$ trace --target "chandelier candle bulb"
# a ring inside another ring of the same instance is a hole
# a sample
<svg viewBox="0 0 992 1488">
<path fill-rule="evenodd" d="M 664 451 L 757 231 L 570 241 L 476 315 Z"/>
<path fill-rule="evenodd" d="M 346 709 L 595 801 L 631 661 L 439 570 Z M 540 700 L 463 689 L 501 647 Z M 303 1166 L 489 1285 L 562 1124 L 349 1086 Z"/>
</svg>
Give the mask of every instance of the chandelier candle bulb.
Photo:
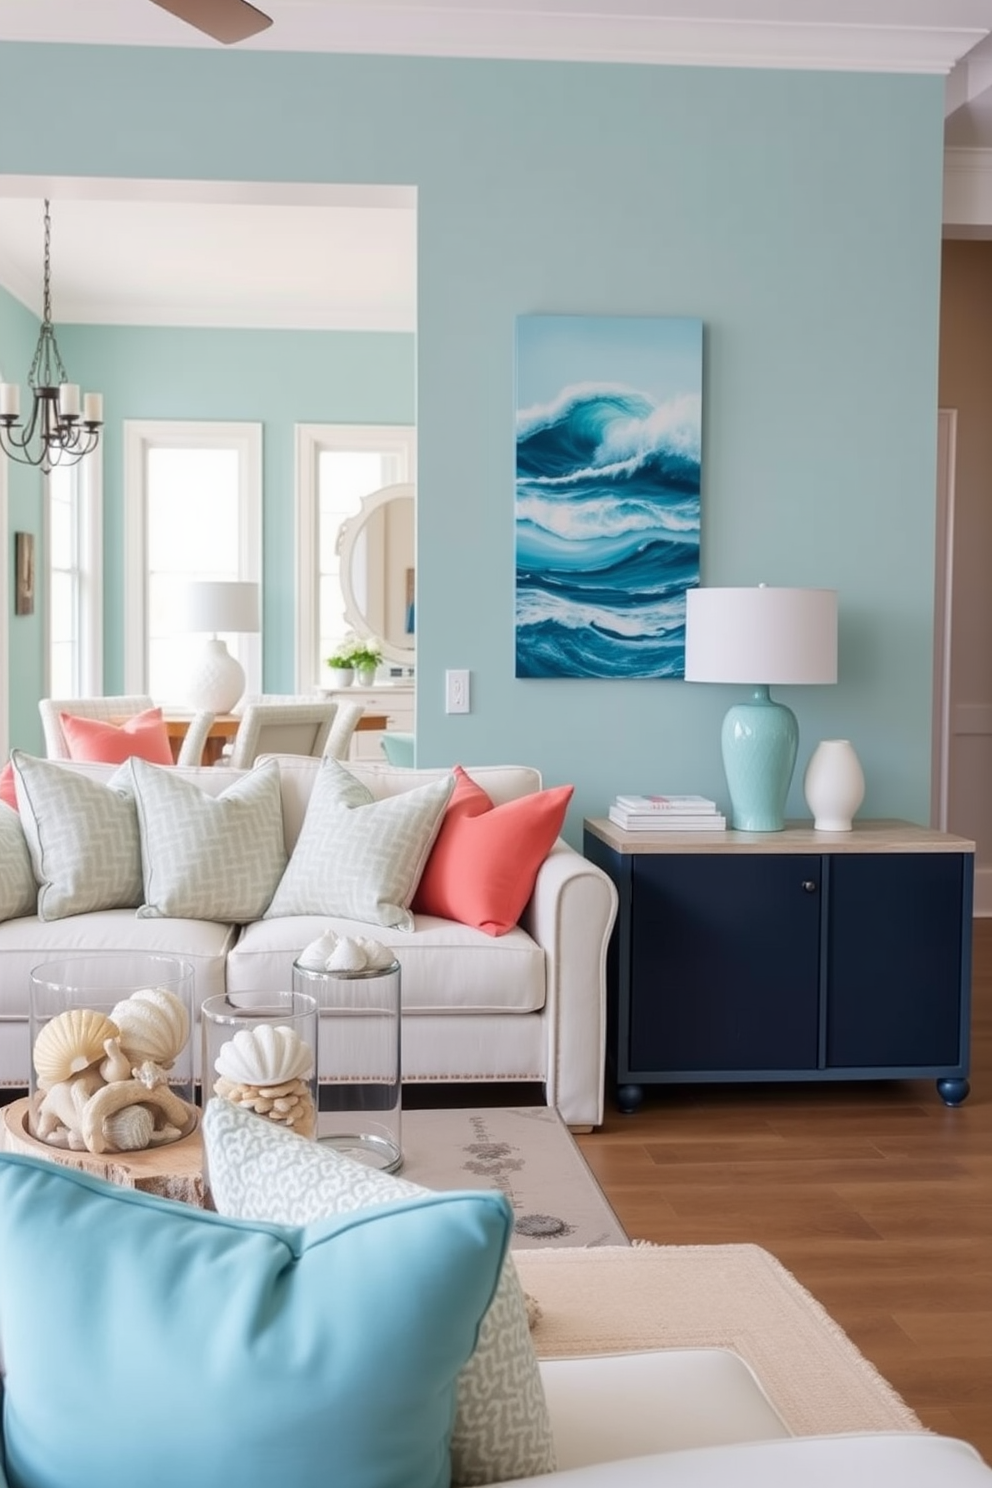
<svg viewBox="0 0 992 1488">
<path fill-rule="evenodd" d="M 75 418 L 79 416 L 80 408 L 80 389 L 78 384 L 62 383 L 59 388 L 59 409 L 62 416 L 68 418 Z"/>
<path fill-rule="evenodd" d="M 83 401 L 83 416 L 84 422 L 96 424 L 103 423 L 103 399 L 100 393 L 85 393 Z"/>
<path fill-rule="evenodd" d="M 14 418 L 18 417 L 20 412 L 20 405 L 19 386 L 15 384 L 0 383 L 0 417 L 4 416 Z"/>
</svg>

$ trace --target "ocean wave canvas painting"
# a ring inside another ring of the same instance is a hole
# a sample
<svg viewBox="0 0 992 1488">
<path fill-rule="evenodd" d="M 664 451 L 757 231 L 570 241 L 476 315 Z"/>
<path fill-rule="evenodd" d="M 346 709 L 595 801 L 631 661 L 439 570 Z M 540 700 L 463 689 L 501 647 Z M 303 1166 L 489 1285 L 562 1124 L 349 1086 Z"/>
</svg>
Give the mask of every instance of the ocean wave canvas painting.
<svg viewBox="0 0 992 1488">
<path fill-rule="evenodd" d="M 516 677 L 679 678 L 684 675 L 685 593 L 699 582 L 703 322 L 690 317 L 518 316 L 516 331 L 516 623 Z"/>
</svg>

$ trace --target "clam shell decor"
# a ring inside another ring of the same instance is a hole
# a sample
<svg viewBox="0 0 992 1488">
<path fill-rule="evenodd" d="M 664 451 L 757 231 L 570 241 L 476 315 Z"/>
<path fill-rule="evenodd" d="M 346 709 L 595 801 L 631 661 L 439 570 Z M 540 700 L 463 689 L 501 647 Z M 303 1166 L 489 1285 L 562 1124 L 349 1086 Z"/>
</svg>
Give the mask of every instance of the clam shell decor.
<svg viewBox="0 0 992 1488">
<path fill-rule="evenodd" d="M 366 958 L 366 965 L 367 969 L 383 970 L 392 966 L 396 959 L 394 951 L 389 947 L 377 941 L 359 938 L 357 944 L 364 950 Z"/>
<path fill-rule="evenodd" d="M 381 970 L 391 966 L 395 959 L 394 952 L 388 947 L 374 940 L 338 936 L 335 932 L 329 930 L 304 948 L 297 959 L 297 965 L 309 971 L 351 972 L 367 970 Z"/>
<path fill-rule="evenodd" d="M 118 1026 L 103 1014 L 87 1009 L 70 1009 L 59 1014 L 42 1027 L 35 1041 L 33 1059 L 40 1088 L 46 1089 L 79 1073 L 104 1057 L 104 1042 L 118 1037 Z"/>
<path fill-rule="evenodd" d="M 190 1029 L 188 1012 L 182 1000 L 166 988 L 140 988 L 112 1009 L 111 1017 L 119 1027 L 121 1048 L 136 1066 L 149 1061 L 165 1069 L 169 1068 L 188 1040 Z"/>
<path fill-rule="evenodd" d="M 152 1144 L 155 1127 L 155 1116 L 147 1105 L 135 1104 L 126 1106 L 110 1115 L 103 1121 L 103 1133 L 110 1151 L 132 1151 L 143 1150 Z"/>
<path fill-rule="evenodd" d="M 293 1029 L 287 1026 L 263 1024 L 252 1030 L 242 1029 L 219 1049 L 215 1062 L 215 1070 L 231 1083 L 261 1086 L 272 1086 L 308 1076 L 311 1072 L 313 1060 L 311 1050 Z"/>
</svg>

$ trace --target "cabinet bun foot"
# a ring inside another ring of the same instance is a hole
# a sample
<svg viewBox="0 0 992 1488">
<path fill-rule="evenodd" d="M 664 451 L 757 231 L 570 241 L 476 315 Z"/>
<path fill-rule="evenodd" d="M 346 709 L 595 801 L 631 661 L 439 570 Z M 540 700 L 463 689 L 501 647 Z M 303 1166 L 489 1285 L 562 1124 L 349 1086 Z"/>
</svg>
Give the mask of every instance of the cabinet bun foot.
<svg viewBox="0 0 992 1488">
<path fill-rule="evenodd" d="M 968 1096 L 970 1092 L 970 1084 L 968 1080 L 963 1078 L 941 1078 L 936 1081 L 936 1089 L 944 1104 L 953 1107 L 961 1104 Z"/>
</svg>

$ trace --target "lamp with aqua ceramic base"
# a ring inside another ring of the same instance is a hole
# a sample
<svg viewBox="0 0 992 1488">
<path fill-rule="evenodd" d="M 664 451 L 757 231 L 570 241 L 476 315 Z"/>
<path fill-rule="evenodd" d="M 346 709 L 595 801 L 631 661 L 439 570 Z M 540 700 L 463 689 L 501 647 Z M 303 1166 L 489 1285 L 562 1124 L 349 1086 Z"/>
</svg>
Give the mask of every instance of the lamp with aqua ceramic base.
<svg viewBox="0 0 992 1488">
<path fill-rule="evenodd" d="M 731 803 L 731 825 L 734 829 L 759 832 L 783 830 L 785 805 L 796 759 L 799 731 L 793 710 L 770 698 L 770 685 L 835 683 L 837 679 L 837 607 L 835 590 L 758 586 L 750 588 L 700 588 L 687 592 L 685 671 L 686 681 L 750 684 L 751 698 L 731 706 L 724 719 L 721 736 L 723 762 Z"/>
</svg>

